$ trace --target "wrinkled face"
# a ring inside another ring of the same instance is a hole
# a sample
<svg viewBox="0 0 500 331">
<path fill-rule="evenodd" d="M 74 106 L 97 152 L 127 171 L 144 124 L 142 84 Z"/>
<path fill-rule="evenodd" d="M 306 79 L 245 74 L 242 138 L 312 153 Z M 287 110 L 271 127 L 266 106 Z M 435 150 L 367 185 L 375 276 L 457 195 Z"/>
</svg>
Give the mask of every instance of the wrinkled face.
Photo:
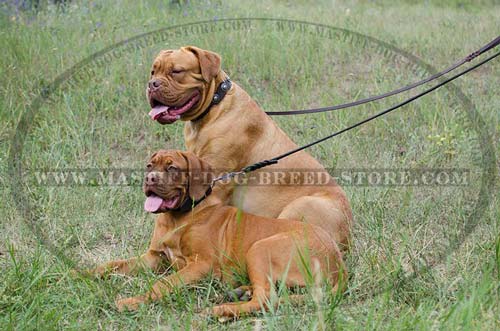
<svg viewBox="0 0 500 331">
<path fill-rule="evenodd" d="M 194 47 L 189 46 L 176 50 L 167 50 L 161 51 L 154 61 L 151 70 L 151 76 L 146 92 L 151 109 L 149 114 L 152 119 L 162 124 L 171 124 L 179 119 L 186 120 L 194 119 L 207 108 L 210 103 L 213 91 L 214 79 L 220 71 L 220 58 L 217 54 Z"/>
<path fill-rule="evenodd" d="M 178 151 L 172 151 L 160 150 L 152 156 L 147 165 L 146 170 L 147 172 L 145 178 L 143 189 L 147 198 L 144 205 L 144 209 L 149 212 L 156 213 L 165 212 L 169 210 L 178 208 L 187 197 L 188 178 L 185 177 L 187 165 L 186 159 Z"/>
<path fill-rule="evenodd" d="M 146 174 L 143 189 L 147 198 L 144 205 L 145 210 L 149 212 L 156 213 L 164 212 L 177 209 L 189 198 L 193 200 L 198 200 L 205 195 L 207 191 L 211 186 L 211 182 L 213 175 L 210 165 L 202 160 L 192 153 L 183 151 L 173 150 L 160 150 L 151 157 L 146 167 Z"/>
</svg>

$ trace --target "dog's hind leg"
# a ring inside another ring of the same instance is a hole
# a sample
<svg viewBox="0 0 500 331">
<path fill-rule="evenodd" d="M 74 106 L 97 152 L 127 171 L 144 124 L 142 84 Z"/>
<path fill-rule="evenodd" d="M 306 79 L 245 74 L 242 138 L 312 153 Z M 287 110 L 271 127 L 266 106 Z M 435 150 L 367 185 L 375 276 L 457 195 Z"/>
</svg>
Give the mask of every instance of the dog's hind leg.
<svg viewBox="0 0 500 331">
<path fill-rule="evenodd" d="M 349 240 L 352 222 L 352 215 L 347 203 L 345 203 L 329 193 L 308 196 L 304 196 L 296 199 L 285 206 L 277 218 L 284 219 L 296 220 L 319 226 L 323 229 L 335 240 L 341 251 L 348 250 L 349 244 Z"/>
<path fill-rule="evenodd" d="M 209 310 L 210 313 L 217 316 L 235 317 L 264 309 L 267 310 L 269 306 L 270 289 L 276 281 L 286 277 L 286 284 L 301 285 L 305 285 L 303 277 L 299 269 L 293 261 L 293 253 L 295 249 L 295 240 L 287 233 L 280 233 L 270 237 L 260 240 L 253 244 L 246 254 L 247 269 L 252 288 L 252 296 L 251 300 L 247 302 L 227 303 L 216 306 Z M 278 304 L 279 300 L 275 303 Z"/>
</svg>

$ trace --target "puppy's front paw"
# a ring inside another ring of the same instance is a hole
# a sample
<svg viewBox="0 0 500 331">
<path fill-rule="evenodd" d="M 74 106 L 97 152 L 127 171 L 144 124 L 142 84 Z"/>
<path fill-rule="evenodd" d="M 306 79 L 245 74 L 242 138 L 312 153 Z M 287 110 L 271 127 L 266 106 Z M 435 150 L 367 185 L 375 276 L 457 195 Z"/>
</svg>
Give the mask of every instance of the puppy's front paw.
<svg viewBox="0 0 500 331">
<path fill-rule="evenodd" d="M 145 298 L 141 296 L 136 296 L 138 297 L 134 297 L 119 299 L 115 300 L 115 304 L 118 310 L 118 311 L 122 312 L 126 310 L 131 311 L 139 310 L 138 309 L 140 305 L 145 303 Z"/>
<path fill-rule="evenodd" d="M 105 265 L 101 265 L 93 269 L 87 270 L 84 272 L 88 274 L 87 275 L 97 278 L 108 278 L 113 271 L 114 270 L 110 267 Z"/>
</svg>

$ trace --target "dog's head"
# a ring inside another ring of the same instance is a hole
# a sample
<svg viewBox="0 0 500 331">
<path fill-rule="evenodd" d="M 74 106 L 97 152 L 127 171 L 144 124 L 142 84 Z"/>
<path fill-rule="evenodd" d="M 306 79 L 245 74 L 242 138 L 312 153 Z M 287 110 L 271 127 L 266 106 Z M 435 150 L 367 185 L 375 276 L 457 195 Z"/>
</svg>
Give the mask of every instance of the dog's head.
<svg viewBox="0 0 500 331">
<path fill-rule="evenodd" d="M 192 200 L 198 200 L 204 196 L 210 186 L 211 180 L 213 175 L 210 166 L 192 153 L 174 150 L 160 150 L 152 155 L 147 165 L 145 179 L 143 188 L 146 198 L 144 207 L 146 211 L 154 213 L 166 212 L 170 210 L 178 209 L 190 196 Z"/>
<path fill-rule="evenodd" d="M 221 73 L 220 58 L 218 54 L 191 46 L 187 46 L 176 50 L 162 50 L 154 61 L 151 71 L 151 77 L 147 89 L 147 96 L 152 109 L 149 114 L 151 118 L 162 124 L 170 124 L 179 119 L 186 120 L 191 120 L 196 118 L 209 106 L 216 88 L 215 78 Z"/>
</svg>

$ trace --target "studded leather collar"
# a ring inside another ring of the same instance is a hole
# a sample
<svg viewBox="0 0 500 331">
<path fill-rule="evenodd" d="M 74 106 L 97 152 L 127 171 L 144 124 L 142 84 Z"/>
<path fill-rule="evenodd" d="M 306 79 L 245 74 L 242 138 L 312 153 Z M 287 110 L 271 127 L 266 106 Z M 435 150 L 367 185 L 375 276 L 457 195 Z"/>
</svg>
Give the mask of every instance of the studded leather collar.
<svg viewBox="0 0 500 331">
<path fill-rule="evenodd" d="M 223 99 L 232 86 L 232 82 L 228 76 L 225 80 L 220 83 L 216 91 L 213 96 L 212 100 L 210 104 L 204 112 L 199 116 L 191 121 L 193 122 L 197 121 L 201 119 L 208 114 L 213 105 L 216 105 L 220 103 Z"/>
<path fill-rule="evenodd" d="M 193 200 L 189 195 L 179 207 L 175 209 L 172 209 L 172 211 L 181 212 L 187 212 L 192 210 L 193 209 L 207 197 L 211 194 L 212 190 L 212 186 L 210 186 L 205 193 L 204 196 L 197 200 Z"/>
</svg>

